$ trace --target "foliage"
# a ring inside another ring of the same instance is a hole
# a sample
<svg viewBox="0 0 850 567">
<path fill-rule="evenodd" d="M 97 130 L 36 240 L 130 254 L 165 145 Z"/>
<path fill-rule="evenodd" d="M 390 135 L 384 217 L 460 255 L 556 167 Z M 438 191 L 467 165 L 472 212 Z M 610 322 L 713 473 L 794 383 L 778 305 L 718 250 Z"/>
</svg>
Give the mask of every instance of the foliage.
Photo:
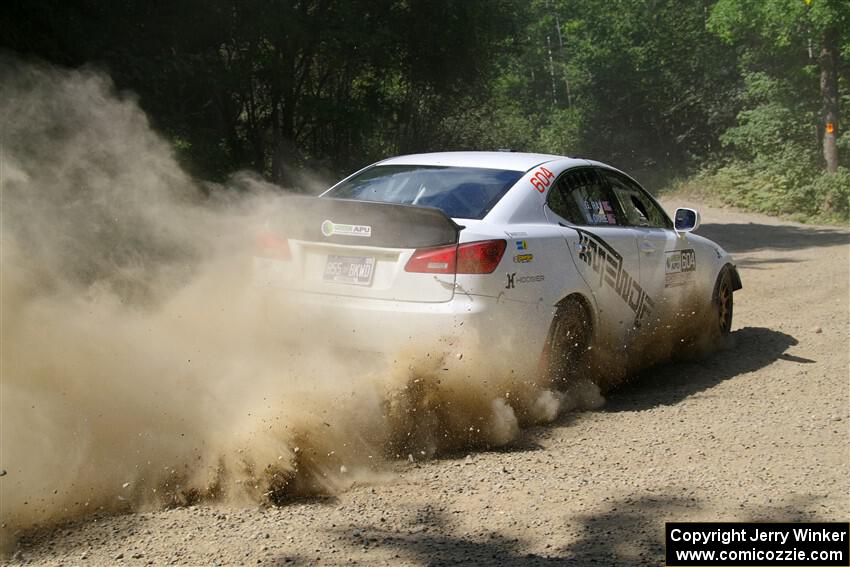
<svg viewBox="0 0 850 567">
<path fill-rule="evenodd" d="M 834 174 L 818 173 L 804 180 L 794 179 L 777 171 L 758 170 L 739 162 L 712 170 L 705 170 L 692 177 L 669 184 L 664 191 L 695 196 L 708 201 L 747 209 L 768 214 L 787 216 L 802 222 L 817 222 L 846 224 L 850 219 L 850 170 L 842 167 Z"/>
<path fill-rule="evenodd" d="M 218 178 L 245 166 L 263 172 L 276 181 L 287 182 L 292 168 L 328 165 L 335 171 L 349 169 L 394 152 L 429 149 L 445 138 L 438 128 L 444 116 L 456 108 L 457 99 L 471 98 L 475 106 L 495 68 L 495 54 L 513 25 L 512 0 L 394 0 L 272 0 L 265 2 L 206 1 L 190 0 L 163 5 L 134 1 L 111 2 L 49 0 L 17 4 L 0 16 L 0 27 L 18 31 L 3 39 L 13 50 L 69 65 L 94 64 L 106 68 L 120 87 L 134 90 L 158 127 L 174 140 L 181 139 L 180 154 L 196 172 Z"/>
<path fill-rule="evenodd" d="M 848 116 L 850 101 L 847 96 L 850 35 L 850 3 L 843 0 L 719 0 L 712 9 L 709 27 L 727 42 L 737 44 L 740 50 L 739 65 L 743 82 L 736 124 L 719 136 L 726 148 L 726 167 L 720 170 L 715 181 L 727 201 L 738 199 L 741 205 L 766 211 L 847 220 L 847 194 L 850 189 L 845 170 L 840 169 L 832 175 L 823 173 L 823 161 L 827 153 L 824 122 L 832 122 L 837 129 L 837 149 L 832 151 L 838 162 L 846 164 L 850 156 L 847 133 L 842 131 L 840 116 Z M 830 96 L 830 88 L 835 88 L 839 96 Z M 836 77 L 830 75 L 833 64 Z"/>
<path fill-rule="evenodd" d="M 745 86 L 741 98 L 744 108 L 739 112 L 736 125 L 726 130 L 720 137 L 721 141 L 730 151 L 733 161 L 746 164 L 748 169 L 768 173 L 779 178 L 788 178 L 793 185 L 805 182 L 818 167 L 817 141 L 811 126 L 815 121 L 814 113 L 806 107 L 798 91 L 764 73 L 756 72 L 745 75 Z"/>
<path fill-rule="evenodd" d="M 811 197 L 810 203 L 814 204 L 818 207 L 817 211 L 810 210 L 802 211 L 804 215 L 818 216 L 827 220 L 836 220 L 846 222 L 850 221 L 850 169 L 840 167 L 835 174 L 820 173 L 806 189 Z"/>
<path fill-rule="evenodd" d="M 247 167 L 280 184 L 295 184 L 301 170 L 322 171 L 334 177 L 391 154 L 450 149 L 512 149 L 598 158 L 628 170 L 652 188 L 692 172 L 729 202 L 771 212 L 794 212 L 846 219 L 846 168 L 831 176 L 823 174 L 823 47 L 835 56 L 838 164 L 850 164 L 850 134 L 843 128 L 850 115 L 850 2 L 842 0 L 300 0 L 251 2 L 186 0 L 165 4 L 136 1 L 41 0 L 12 4 L 0 13 L 0 47 L 67 66 L 92 65 L 106 69 L 120 88 L 134 91 L 155 125 L 172 143 L 179 160 L 193 173 L 216 180 Z"/>
</svg>

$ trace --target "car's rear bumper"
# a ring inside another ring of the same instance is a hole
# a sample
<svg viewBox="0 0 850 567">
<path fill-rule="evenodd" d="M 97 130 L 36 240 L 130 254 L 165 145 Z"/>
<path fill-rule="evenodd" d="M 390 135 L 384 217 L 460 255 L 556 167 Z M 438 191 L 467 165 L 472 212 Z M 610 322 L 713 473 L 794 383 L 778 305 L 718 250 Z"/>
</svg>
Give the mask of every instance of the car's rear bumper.
<svg viewBox="0 0 850 567">
<path fill-rule="evenodd" d="M 288 339 L 313 345 L 356 350 L 393 356 L 459 354 L 470 352 L 489 354 L 508 353 L 515 359 L 526 358 L 536 364 L 543 347 L 551 319 L 551 311 L 541 305 L 468 294 L 456 294 L 451 301 L 434 303 L 380 300 L 278 290 L 266 294 L 266 318 L 271 328 Z"/>
</svg>

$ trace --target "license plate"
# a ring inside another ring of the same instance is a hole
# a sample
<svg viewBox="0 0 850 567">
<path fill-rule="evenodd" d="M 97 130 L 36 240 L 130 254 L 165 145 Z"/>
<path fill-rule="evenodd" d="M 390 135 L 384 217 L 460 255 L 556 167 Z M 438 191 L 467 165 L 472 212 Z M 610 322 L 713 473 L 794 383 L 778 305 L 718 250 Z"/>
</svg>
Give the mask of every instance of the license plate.
<svg viewBox="0 0 850 567">
<path fill-rule="evenodd" d="M 329 255 L 327 261 L 323 277 L 324 281 L 366 286 L 370 286 L 374 272 L 375 262 L 375 257 L 338 256 L 336 255 Z"/>
</svg>

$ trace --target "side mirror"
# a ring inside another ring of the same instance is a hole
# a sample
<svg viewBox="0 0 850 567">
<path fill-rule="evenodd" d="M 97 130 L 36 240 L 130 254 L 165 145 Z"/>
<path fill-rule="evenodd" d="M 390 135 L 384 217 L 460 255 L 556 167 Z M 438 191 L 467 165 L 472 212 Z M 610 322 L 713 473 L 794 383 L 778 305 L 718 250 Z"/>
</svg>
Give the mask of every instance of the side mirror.
<svg viewBox="0 0 850 567">
<path fill-rule="evenodd" d="M 697 229 L 700 223 L 700 216 L 697 210 L 687 208 L 677 208 L 675 213 L 674 226 L 676 231 L 682 233 L 691 232 Z"/>
</svg>

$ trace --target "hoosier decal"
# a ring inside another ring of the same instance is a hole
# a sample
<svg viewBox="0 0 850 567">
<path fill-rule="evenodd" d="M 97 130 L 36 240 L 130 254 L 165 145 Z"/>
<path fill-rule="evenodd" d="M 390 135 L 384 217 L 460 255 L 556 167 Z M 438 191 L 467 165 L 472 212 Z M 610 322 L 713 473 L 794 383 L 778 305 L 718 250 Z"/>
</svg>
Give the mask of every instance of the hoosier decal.
<svg viewBox="0 0 850 567">
<path fill-rule="evenodd" d="M 531 283 L 540 282 L 545 280 L 545 276 L 541 274 L 533 275 L 525 275 L 518 277 L 516 272 L 511 273 L 507 273 L 507 281 L 505 289 L 514 289 L 517 284 Z"/>
<path fill-rule="evenodd" d="M 616 250 L 603 240 L 596 236 L 579 228 L 574 227 L 579 233 L 580 243 L 586 246 L 586 251 L 578 254 L 580 260 L 586 263 L 593 271 L 599 275 L 599 287 L 606 285 L 615 291 L 635 313 L 635 327 L 641 327 L 641 321 L 651 313 L 654 307 L 654 302 L 642 288 L 636 279 L 623 268 L 623 258 Z"/>
</svg>

